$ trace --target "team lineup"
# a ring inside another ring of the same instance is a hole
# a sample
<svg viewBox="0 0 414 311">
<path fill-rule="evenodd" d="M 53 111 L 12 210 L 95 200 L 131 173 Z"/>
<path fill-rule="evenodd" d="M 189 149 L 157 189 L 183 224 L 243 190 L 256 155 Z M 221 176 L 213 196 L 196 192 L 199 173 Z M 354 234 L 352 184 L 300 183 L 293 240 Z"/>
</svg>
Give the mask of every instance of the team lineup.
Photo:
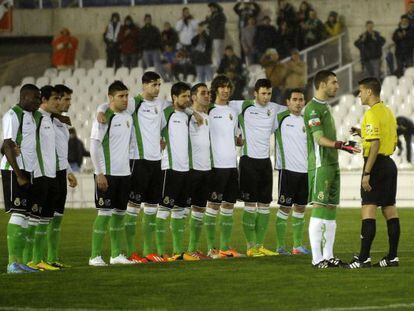
<svg viewBox="0 0 414 311">
<path fill-rule="evenodd" d="M 234 86 L 226 76 L 218 75 L 213 79 L 210 89 L 203 82 L 190 86 L 182 82 L 174 83 L 171 89 L 171 102 L 158 99 L 161 82 L 160 74 L 149 71 L 142 75 L 142 93 L 135 97 L 130 96 L 128 88 L 119 80 L 108 86 L 108 102 L 99 106 L 92 126 L 90 149 L 94 168 L 96 217 L 93 224 L 90 266 L 107 266 L 102 254 L 104 237 L 109 232 L 111 248 L 109 264 L 134 264 L 138 263 L 287 255 L 312 255 L 312 266 L 319 269 L 343 267 L 352 269 L 371 267 L 370 250 L 375 234 L 375 212 L 380 206 L 387 223 L 390 247 L 389 254 L 373 266 L 384 267 L 399 266 L 397 252 L 400 230 L 398 215 L 395 206 L 397 170 L 390 156 L 394 152 L 397 141 L 395 116 L 379 99 L 381 84 L 376 78 L 360 80 L 359 89 L 362 104 L 369 106 L 361 126 L 349 129 L 362 138 L 364 165 L 361 183 L 362 210 L 361 251 L 349 264 L 334 256 L 337 207 L 340 201 L 340 173 L 338 161 L 338 149 L 354 154 L 362 151 L 352 142 L 337 141 L 335 126 L 328 100 L 335 96 L 339 86 L 335 73 L 328 71 L 319 71 L 314 78 L 315 95 L 306 105 L 303 90 L 295 89 L 287 91 L 285 105 L 269 102 L 272 95 L 271 81 L 264 79 L 256 80 L 253 100 L 229 100 Z M 9 263 L 7 269 L 8 273 L 26 273 L 70 267 L 59 259 L 60 230 L 65 206 L 67 186 L 76 187 L 77 181 L 67 162 L 70 119 L 62 115 L 69 110 L 72 90 L 62 85 L 39 88 L 28 83 L 21 88 L 19 103 L 10 109 L 3 119 L 4 145 L 1 166 L 6 210 L 11 216 L 7 228 Z M 279 172 L 276 223 L 277 245 L 264 245 L 270 217 L 270 204 L 273 200 L 273 168 L 270 155 L 272 134 L 275 138 L 275 167 Z M 237 200 L 244 202 L 242 224 L 247 247 L 245 252 L 231 247 L 234 206 Z M 310 252 L 303 243 L 305 209 L 308 204 L 312 205 L 309 229 Z M 142 209 L 143 242 L 141 256 L 136 241 L 138 216 Z M 288 249 L 285 240 L 288 217 L 292 221 L 293 247 Z M 207 241 L 205 253 L 199 249 L 203 227 Z M 166 237 L 171 232 L 173 253 L 167 254 Z M 184 244 L 187 223 L 189 227 L 189 244 Z M 217 228 L 220 233 L 218 242 L 216 238 Z M 242 151 L 238 162 L 238 148 Z M 125 236 L 126 251 L 122 244 Z"/>
</svg>

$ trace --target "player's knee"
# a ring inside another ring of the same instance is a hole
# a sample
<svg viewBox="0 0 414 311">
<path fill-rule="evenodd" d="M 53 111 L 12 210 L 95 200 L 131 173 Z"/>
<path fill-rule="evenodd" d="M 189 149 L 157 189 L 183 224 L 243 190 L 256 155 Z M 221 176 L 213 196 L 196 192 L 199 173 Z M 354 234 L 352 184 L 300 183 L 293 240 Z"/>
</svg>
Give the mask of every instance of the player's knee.
<svg viewBox="0 0 414 311">
<path fill-rule="evenodd" d="M 99 209 L 98 212 L 98 216 L 103 216 L 110 217 L 112 214 L 112 210 L 110 209 Z"/>
<path fill-rule="evenodd" d="M 220 203 L 210 202 L 208 202 L 207 207 L 211 209 L 218 210 L 220 209 Z"/>
<path fill-rule="evenodd" d="M 398 218 L 399 216 L 397 210 L 395 206 L 387 206 L 382 208 L 382 213 L 385 219 L 388 220 L 394 218 Z"/>
<path fill-rule="evenodd" d="M 305 212 L 306 206 L 302 205 L 296 205 L 296 203 L 293 207 L 293 210 L 294 212 L 303 214 Z"/>
<path fill-rule="evenodd" d="M 224 209 L 233 209 L 234 207 L 234 203 L 224 202 L 222 202 L 221 207 Z"/>
<path fill-rule="evenodd" d="M 178 207 L 174 207 L 171 211 L 171 217 L 175 219 L 182 219 L 186 217 L 186 213 L 185 208 Z"/>
<path fill-rule="evenodd" d="M 283 212 L 284 214 L 289 215 L 291 210 L 291 207 L 284 206 L 280 206 L 279 209 L 279 211 Z"/>
<path fill-rule="evenodd" d="M 191 208 L 192 212 L 195 212 L 204 213 L 205 209 L 206 208 L 192 205 Z"/>
<path fill-rule="evenodd" d="M 170 210 L 168 208 L 164 207 L 160 207 L 156 213 L 156 218 L 157 218 L 165 220 L 169 217 L 170 213 Z"/>
</svg>

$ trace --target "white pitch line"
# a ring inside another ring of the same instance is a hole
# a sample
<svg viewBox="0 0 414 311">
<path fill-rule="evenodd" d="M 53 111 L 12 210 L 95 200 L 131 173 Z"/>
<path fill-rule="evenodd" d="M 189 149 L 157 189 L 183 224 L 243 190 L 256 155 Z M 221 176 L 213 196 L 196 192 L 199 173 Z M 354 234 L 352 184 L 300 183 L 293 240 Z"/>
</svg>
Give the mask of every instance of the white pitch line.
<svg viewBox="0 0 414 311">
<path fill-rule="evenodd" d="M 330 308 L 318 309 L 318 311 L 347 311 L 368 310 L 378 310 L 391 309 L 410 308 L 414 307 L 414 303 L 397 303 L 399 304 L 394 304 L 379 306 L 370 306 L 350 307 L 342 307 Z"/>
</svg>

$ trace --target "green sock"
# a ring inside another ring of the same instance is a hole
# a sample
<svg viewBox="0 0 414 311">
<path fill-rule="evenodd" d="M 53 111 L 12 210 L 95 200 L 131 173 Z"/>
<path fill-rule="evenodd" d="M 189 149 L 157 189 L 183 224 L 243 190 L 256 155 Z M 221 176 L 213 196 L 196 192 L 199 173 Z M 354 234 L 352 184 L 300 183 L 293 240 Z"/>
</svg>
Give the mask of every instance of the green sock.
<svg viewBox="0 0 414 311">
<path fill-rule="evenodd" d="M 200 239 L 203 223 L 203 218 L 204 214 L 205 213 L 201 212 L 192 211 L 191 213 L 190 224 L 190 232 L 189 241 L 188 252 L 192 253 L 198 250 L 198 244 Z"/>
<path fill-rule="evenodd" d="M 46 261 L 47 236 L 47 231 L 49 223 L 49 221 L 45 219 L 40 219 L 40 221 L 35 231 L 35 235 L 33 251 L 33 261 L 36 265 L 42 261 Z"/>
<path fill-rule="evenodd" d="M 293 247 L 296 248 L 302 246 L 302 242 L 304 225 L 305 221 L 304 220 L 304 213 L 292 212 L 292 221 L 293 241 Z"/>
<path fill-rule="evenodd" d="M 171 230 L 172 234 L 173 250 L 173 254 L 180 254 L 184 251 L 183 246 L 184 235 L 185 225 L 185 214 L 184 210 L 173 210 L 171 214 Z"/>
<path fill-rule="evenodd" d="M 26 242 L 23 253 L 23 263 L 26 264 L 33 260 L 33 250 L 35 234 L 36 228 L 38 224 L 38 223 L 37 219 L 30 219 L 28 225 L 28 227 L 26 231 Z"/>
<path fill-rule="evenodd" d="M 122 233 L 124 230 L 124 223 L 123 225 L 124 214 L 119 214 L 113 213 L 110 219 L 109 225 L 110 229 L 111 249 L 111 257 L 114 258 L 120 255 L 121 253 L 121 243 Z"/>
<path fill-rule="evenodd" d="M 132 206 L 128 206 L 124 222 L 126 238 L 127 252 L 127 257 L 131 256 L 133 254 L 132 253 L 136 252 L 136 227 L 137 217 L 139 212 L 139 208 Z"/>
<path fill-rule="evenodd" d="M 279 209 L 278 213 L 277 211 L 276 224 L 277 244 L 277 248 L 285 248 L 285 236 L 287 224 L 287 220 L 289 216 L 289 214 L 287 214 Z"/>
<path fill-rule="evenodd" d="M 111 216 L 109 215 L 99 215 L 99 212 L 94 222 L 93 228 L 92 239 L 92 249 L 91 258 L 94 258 L 102 255 L 102 250 L 103 242 Z"/>
<path fill-rule="evenodd" d="M 208 250 L 212 249 L 216 247 L 216 223 L 218 211 L 214 209 L 210 208 L 207 208 L 204 217 L 204 226 L 206 231 L 207 243 L 207 248 Z"/>
<path fill-rule="evenodd" d="M 221 208 L 220 211 L 220 231 L 221 229 L 220 236 L 220 250 L 227 251 L 230 247 L 230 243 L 232 230 L 233 222 L 233 209 L 225 209 Z"/>
<path fill-rule="evenodd" d="M 61 226 L 63 215 L 59 214 L 60 215 L 55 215 L 53 219 L 50 222 L 48 228 L 48 234 L 47 238 L 48 242 L 48 250 L 47 261 L 52 263 L 58 261 L 58 256 L 60 237 L 61 230 Z"/>
<path fill-rule="evenodd" d="M 7 226 L 7 241 L 9 257 L 9 263 L 17 262 L 21 263 L 23 259 L 23 250 L 25 246 L 26 230 L 25 226 L 26 226 L 27 221 L 24 215 L 13 213 L 10 218 L 9 222 Z"/>
<path fill-rule="evenodd" d="M 256 244 L 260 246 L 263 246 L 266 235 L 268 228 L 269 220 L 270 216 L 270 212 L 269 208 L 267 208 L 261 207 L 263 208 L 258 208 L 258 210 L 256 220 Z"/>
<path fill-rule="evenodd" d="M 161 210 L 160 212 L 159 210 L 156 219 L 156 243 L 157 251 L 158 255 L 163 256 L 166 252 L 165 248 L 166 240 L 166 236 L 168 217 L 170 212 L 167 210 Z"/>
<path fill-rule="evenodd" d="M 256 245 L 256 211 L 256 207 L 250 207 L 246 206 L 244 209 L 242 220 L 243 229 L 245 236 L 247 244 L 248 250 Z"/>
<path fill-rule="evenodd" d="M 143 219 L 142 217 L 143 233 L 143 256 L 146 256 L 154 252 L 154 234 L 156 230 L 156 220 L 157 208 L 155 207 L 147 207 L 145 206 L 143 210 L 144 210 Z"/>
</svg>

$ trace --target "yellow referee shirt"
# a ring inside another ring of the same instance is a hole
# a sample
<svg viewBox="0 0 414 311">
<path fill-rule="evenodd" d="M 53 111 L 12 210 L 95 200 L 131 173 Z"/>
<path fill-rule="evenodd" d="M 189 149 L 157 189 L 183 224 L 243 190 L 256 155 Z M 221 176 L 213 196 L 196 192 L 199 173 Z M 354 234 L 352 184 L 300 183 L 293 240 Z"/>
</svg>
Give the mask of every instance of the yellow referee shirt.
<svg viewBox="0 0 414 311">
<path fill-rule="evenodd" d="M 361 129 L 363 156 L 368 157 L 371 144 L 369 140 L 379 139 L 380 142 L 379 153 L 387 156 L 393 154 L 394 151 L 397 144 L 397 129 L 396 118 L 392 112 L 383 102 L 379 102 L 366 111 L 363 118 Z"/>
</svg>

